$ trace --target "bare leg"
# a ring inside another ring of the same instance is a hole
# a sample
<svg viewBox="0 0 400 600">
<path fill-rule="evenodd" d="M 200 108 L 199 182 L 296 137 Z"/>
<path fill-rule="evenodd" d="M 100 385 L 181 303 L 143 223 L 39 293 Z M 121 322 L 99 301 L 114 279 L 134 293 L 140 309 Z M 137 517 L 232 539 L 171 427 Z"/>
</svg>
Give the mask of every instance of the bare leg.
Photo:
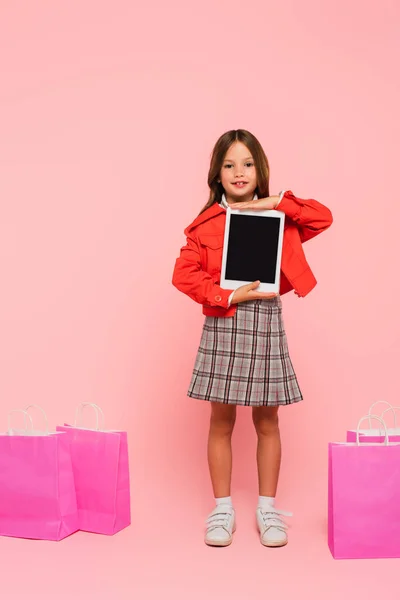
<svg viewBox="0 0 400 600">
<path fill-rule="evenodd" d="M 231 439 L 236 418 L 236 406 L 219 403 L 215 402 L 211 402 L 211 415 L 208 442 L 208 461 L 213 490 L 215 498 L 231 496 L 232 453 Z"/>
<path fill-rule="evenodd" d="M 281 460 L 281 445 L 278 416 L 278 407 L 255 407 L 253 410 L 253 420 L 258 437 L 257 452 L 258 482 L 259 480 L 259 495 L 264 496 L 275 497 L 278 483 Z"/>
</svg>

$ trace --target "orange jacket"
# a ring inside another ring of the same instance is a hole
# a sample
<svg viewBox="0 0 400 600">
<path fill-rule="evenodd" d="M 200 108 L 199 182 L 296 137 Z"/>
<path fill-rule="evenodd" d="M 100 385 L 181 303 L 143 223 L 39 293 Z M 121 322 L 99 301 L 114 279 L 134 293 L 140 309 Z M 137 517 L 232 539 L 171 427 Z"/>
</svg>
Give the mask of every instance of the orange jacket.
<svg viewBox="0 0 400 600">
<path fill-rule="evenodd" d="M 172 281 L 174 286 L 197 302 L 203 305 L 203 315 L 229 317 L 235 314 L 237 305 L 228 306 L 228 299 L 233 290 L 227 290 L 220 287 L 220 281 L 226 210 L 215 203 L 195 219 L 184 231 L 187 241 L 176 261 Z M 285 220 L 281 267 L 280 295 L 286 293 L 293 289 L 299 297 L 305 296 L 313 289 L 317 282 L 308 264 L 301 244 L 324 231 L 332 224 L 332 215 L 329 209 L 315 200 L 303 200 L 295 197 L 291 191 L 286 191 L 277 209 L 286 215 Z"/>
</svg>

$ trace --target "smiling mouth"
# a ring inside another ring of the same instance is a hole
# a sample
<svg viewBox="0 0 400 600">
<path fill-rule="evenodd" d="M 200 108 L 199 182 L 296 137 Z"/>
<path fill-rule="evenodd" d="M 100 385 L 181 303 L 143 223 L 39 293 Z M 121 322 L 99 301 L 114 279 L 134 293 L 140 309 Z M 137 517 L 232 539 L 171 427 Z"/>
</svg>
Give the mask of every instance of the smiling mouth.
<svg viewBox="0 0 400 600">
<path fill-rule="evenodd" d="M 234 182 L 233 185 L 240 188 L 245 186 L 246 184 L 247 186 L 247 182 L 240 181 L 242 182 Z"/>
</svg>

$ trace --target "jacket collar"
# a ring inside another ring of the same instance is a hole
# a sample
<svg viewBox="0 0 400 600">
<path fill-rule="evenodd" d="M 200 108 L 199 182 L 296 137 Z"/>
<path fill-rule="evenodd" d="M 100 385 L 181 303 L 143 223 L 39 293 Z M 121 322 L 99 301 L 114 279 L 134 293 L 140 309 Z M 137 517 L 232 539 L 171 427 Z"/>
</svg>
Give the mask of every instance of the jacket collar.
<svg viewBox="0 0 400 600">
<path fill-rule="evenodd" d="M 208 220 L 213 218 L 218 215 L 222 214 L 226 212 L 224 208 L 217 203 L 214 203 L 213 205 L 199 215 L 187 228 L 184 232 L 189 232 Z"/>
</svg>

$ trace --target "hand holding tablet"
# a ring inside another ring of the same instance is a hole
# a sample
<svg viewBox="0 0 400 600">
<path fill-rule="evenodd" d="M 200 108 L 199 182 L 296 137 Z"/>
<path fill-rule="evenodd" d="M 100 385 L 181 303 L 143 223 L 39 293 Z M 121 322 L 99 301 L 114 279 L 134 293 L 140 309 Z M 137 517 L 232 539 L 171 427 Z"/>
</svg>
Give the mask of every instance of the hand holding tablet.
<svg viewBox="0 0 400 600">
<path fill-rule="evenodd" d="M 259 280 L 254 282 L 237 288 L 232 298 L 231 304 L 236 304 L 242 302 L 253 300 L 262 299 L 266 299 L 276 297 L 277 295 L 276 293 L 272 293 L 262 292 L 256 291 L 259 286 L 261 282 Z"/>
<path fill-rule="evenodd" d="M 232 209 L 241 211 L 244 210 L 252 210 L 256 211 L 261 210 L 271 210 L 275 209 L 278 204 L 280 200 L 280 196 L 270 196 L 270 197 L 253 200 L 246 202 L 238 202 L 235 206 L 231 206 Z"/>
</svg>

